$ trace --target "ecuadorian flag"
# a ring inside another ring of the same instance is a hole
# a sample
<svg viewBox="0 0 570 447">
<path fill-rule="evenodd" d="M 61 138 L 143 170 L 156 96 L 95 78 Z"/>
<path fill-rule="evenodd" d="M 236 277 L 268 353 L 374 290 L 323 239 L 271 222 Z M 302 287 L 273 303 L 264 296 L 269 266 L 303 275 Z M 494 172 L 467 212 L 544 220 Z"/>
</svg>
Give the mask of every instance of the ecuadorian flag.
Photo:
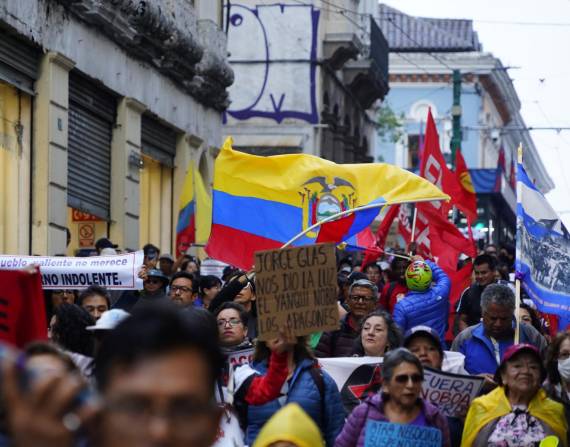
<svg viewBox="0 0 570 447">
<path fill-rule="evenodd" d="M 264 157 L 247 154 L 232 150 L 232 140 L 228 137 L 215 163 L 213 193 L 213 212 L 211 234 L 205 251 L 212 257 L 245 269 L 252 268 L 255 251 L 279 248 L 305 230 L 330 216 L 366 205 L 439 200 L 449 200 L 448 196 L 430 182 L 410 172 L 388 164 L 350 164 L 340 165 L 308 154 L 294 154 Z M 341 225 L 341 240 L 346 240 L 369 226 L 379 212 L 379 208 L 356 211 L 346 224 Z M 316 243 L 319 231 L 318 227 L 296 240 L 294 246 Z"/>
<path fill-rule="evenodd" d="M 180 198 L 179 213 L 176 231 L 176 246 L 177 256 L 185 252 L 191 245 L 196 243 L 203 244 L 207 242 L 210 232 L 212 212 L 212 201 L 205 185 L 199 171 L 195 167 L 192 161 L 186 176 Z"/>
</svg>

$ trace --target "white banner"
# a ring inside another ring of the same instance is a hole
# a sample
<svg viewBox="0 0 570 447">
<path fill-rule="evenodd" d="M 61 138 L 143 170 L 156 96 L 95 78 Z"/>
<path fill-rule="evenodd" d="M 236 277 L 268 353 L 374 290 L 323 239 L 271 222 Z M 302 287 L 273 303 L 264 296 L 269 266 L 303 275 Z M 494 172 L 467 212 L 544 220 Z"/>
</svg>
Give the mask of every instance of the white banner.
<svg viewBox="0 0 570 447">
<path fill-rule="evenodd" d="M 212 275 L 217 277 L 221 280 L 223 273 L 224 268 L 228 266 L 229 264 L 210 258 L 203 260 L 200 266 L 200 276 Z"/>
<path fill-rule="evenodd" d="M 440 406 L 445 415 L 464 417 L 467 408 L 474 397 L 478 394 L 483 380 L 477 377 L 456 374 L 464 371 L 463 366 L 464 356 L 460 353 L 445 351 L 442 368 L 443 372 L 437 372 L 428 368 L 424 369 L 425 378 L 422 396 L 434 404 Z M 331 376 L 338 386 L 346 411 L 350 412 L 357 405 L 370 395 L 376 393 L 380 388 L 383 357 L 340 357 L 338 358 L 319 358 L 318 360 L 322 368 Z"/>
<path fill-rule="evenodd" d="M 144 254 L 142 250 L 133 253 L 111 256 L 79 257 L 22 256 L 12 255 L 0 255 L 0 269 L 21 269 L 31 265 L 39 265 L 43 288 L 48 290 L 71 289 L 82 289 L 92 285 L 96 285 L 115 290 L 143 289 L 142 281 L 138 276 L 138 272 L 143 264 Z"/>
</svg>

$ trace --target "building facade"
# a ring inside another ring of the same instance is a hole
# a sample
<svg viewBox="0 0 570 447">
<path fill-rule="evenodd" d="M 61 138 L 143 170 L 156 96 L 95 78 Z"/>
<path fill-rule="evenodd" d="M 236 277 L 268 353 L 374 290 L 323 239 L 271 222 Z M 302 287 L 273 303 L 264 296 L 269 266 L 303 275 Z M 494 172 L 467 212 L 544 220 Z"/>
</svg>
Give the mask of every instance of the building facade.
<svg viewBox="0 0 570 447">
<path fill-rule="evenodd" d="M 233 0 L 226 13 L 227 20 L 229 60 L 235 74 L 235 83 L 229 88 L 231 103 L 224 116 L 226 135 L 232 136 L 237 149 L 262 155 L 303 152 L 316 155 L 337 162 L 371 162 L 370 149 L 375 137 L 375 116 L 371 111 L 377 101 L 382 99 L 388 91 L 388 50 L 385 39 L 375 21 L 370 18 L 377 3 L 373 0 L 340 0 L 333 2 L 284 0 L 279 2 L 256 0 Z"/>
<path fill-rule="evenodd" d="M 158 245 L 165 252 L 173 251 L 179 194 L 187 171 L 194 162 L 208 184 L 211 180 L 214 157 L 222 141 L 222 114 L 229 103 L 227 89 L 233 81 L 233 73 L 227 62 L 226 37 L 222 29 L 222 4 L 208 0 L 102 0 L 5 0 L 0 6 L 0 168 L 0 253 L 29 254 L 71 254 L 90 249 L 99 237 L 108 236 L 123 249 L 133 250 L 148 242 Z"/>
<path fill-rule="evenodd" d="M 378 140 L 374 158 L 414 170 L 418 169 L 420 149 L 422 145 L 428 108 L 430 107 L 438 129 L 441 149 L 451 166 L 451 146 L 454 110 L 461 112 L 461 151 L 468 167 L 478 196 L 478 227 L 484 231 L 485 242 L 513 242 L 515 234 L 516 196 L 512 174 L 516 166 L 517 146 L 523 144 L 526 170 L 544 194 L 554 187 L 522 118 L 520 112 L 521 105 L 507 70 L 499 59 L 483 50 L 470 20 L 418 18 L 381 4 L 377 20 L 384 31 L 390 47 L 390 92 L 384 102 L 402 121 L 401 136 L 396 143 L 390 139 Z M 453 70 L 459 70 L 461 74 L 459 99 L 460 109 L 454 109 L 454 93 Z"/>
</svg>

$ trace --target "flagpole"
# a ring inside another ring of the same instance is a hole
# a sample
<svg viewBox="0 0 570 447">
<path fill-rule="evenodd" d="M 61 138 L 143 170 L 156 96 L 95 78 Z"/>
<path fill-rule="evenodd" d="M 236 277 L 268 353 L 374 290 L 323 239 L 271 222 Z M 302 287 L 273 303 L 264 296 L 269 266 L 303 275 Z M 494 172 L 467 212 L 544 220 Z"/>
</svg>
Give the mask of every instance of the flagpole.
<svg viewBox="0 0 570 447">
<path fill-rule="evenodd" d="M 415 232 L 417 217 L 417 206 L 414 206 L 414 211 L 412 225 L 411 238 L 410 243 L 413 243 L 415 240 Z"/>
<path fill-rule="evenodd" d="M 406 203 L 410 203 L 410 200 L 403 200 L 399 201 L 395 201 L 387 203 L 374 203 L 366 205 L 343 211 L 328 217 L 324 219 L 305 229 L 301 232 L 296 235 L 281 247 L 281 249 L 287 248 L 290 245 L 302 237 L 302 236 L 323 224 L 355 212 L 376 208 L 380 208 L 386 205 L 394 205 Z M 419 199 L 415 200 L 415 202 L 427 202 L 434 201 L 433 198 Z M 434 199 L 436 200 L 447 200 L 443 198 L 442 199 Z"/>
<path fill-rule="evenodd" d="M 522 254 L 522 247 L 521 232 L 519 227 L 521 224 L 519 221 L 518 211 L 522 202 L 522 186 L 521 179 L 517 179 L 516 195 L 517 201 L 517 212 L 516 235 L 516 259 L 520 262 Z M 515 318 L 516 322 L 514 338 L 514 343 L 518 344 L 520 340 L 520 314 L 521 292 L 521 284 L 518 276 L 515 272 Z M 517 150 L 517 162 L 522 165 L 522 158 L 523 154 L 522 143 L 519 143 Z"/>
</svg>

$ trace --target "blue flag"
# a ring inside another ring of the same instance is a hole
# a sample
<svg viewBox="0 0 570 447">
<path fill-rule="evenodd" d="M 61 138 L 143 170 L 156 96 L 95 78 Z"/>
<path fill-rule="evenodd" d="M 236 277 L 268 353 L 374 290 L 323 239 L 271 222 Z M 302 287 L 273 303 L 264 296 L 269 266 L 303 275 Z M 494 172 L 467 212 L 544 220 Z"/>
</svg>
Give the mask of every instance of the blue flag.
<svg viewBox="0 0 570 447">
<path fill-rule="evenodd" d="M 559 217 L 542 194 L 529 178 L 523 166 L 519 162 L 517 172 L 517 192 L 518 196 L 517 213 L 517 248 L 516 273 L 524 289 L 537 306 L 540 311 L 558 315 L 565 319 L 570 318 L 570 271 L 568 267 L 570 260 L 570 235 Z"/>
</svg>

